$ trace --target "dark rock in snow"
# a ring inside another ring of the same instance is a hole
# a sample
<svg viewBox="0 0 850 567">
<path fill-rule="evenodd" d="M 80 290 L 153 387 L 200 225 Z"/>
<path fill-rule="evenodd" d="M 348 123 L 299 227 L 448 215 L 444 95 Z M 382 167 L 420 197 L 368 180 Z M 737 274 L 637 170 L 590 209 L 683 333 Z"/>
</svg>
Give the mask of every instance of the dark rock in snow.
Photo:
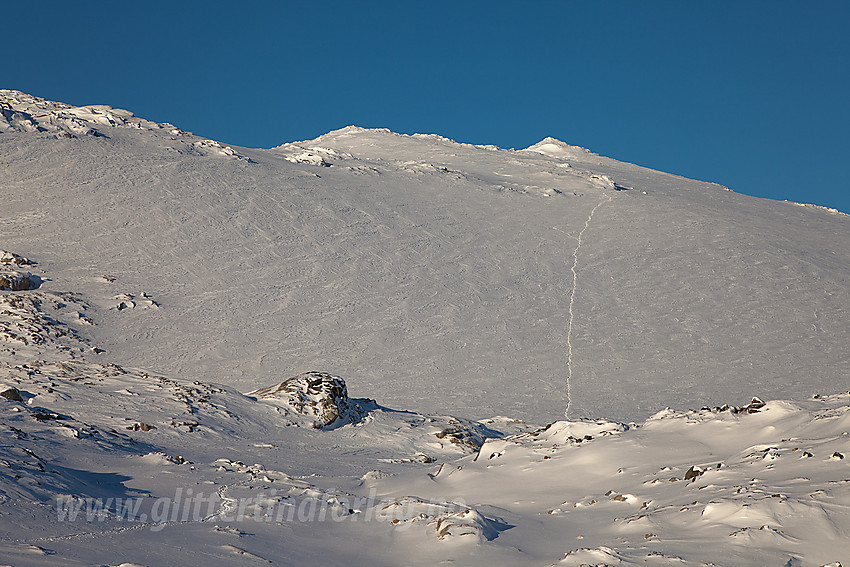
<svg viewBox="0 0 850 567">
<path fill-rule="evenodd" d="M 5 251 L 0 251 L 0 264 L 7 265 L 13 265 L 17 266 L 28 265 L 34 264 L 29 259 L 13 253 Z"/>
<path fill-rule="evenodd" d="M 20 291 L 29 290 L 32 285 L 31 275 L 28 273 L 23 273 L 12 270 L 0 269 L 0 290 L 9 291 Z"/>
<path fill-rule="evenodd" d="M 691 466 L 684 476 L 683 480 L 687 481 L 694 480 L 706 472 L 698 467 Z"/>
<path fill-rule="evenodd" d="M 23 402 L 24 401 L 19 392 L 16 388 L 12 387 L 10 388 L 3 388 L 0 392 L 0 396 L 13 401 Z"/>
<path fill-rule="evenodd" d="M 255 397 L 259 400 L 271 402 L 279 406 L 285 411 L 285 415 L 304 416 L 314 418 L 313 428 L 320 429 L 332 425 L 340 425 L 359 421 L 365 412 L 362 406 L 352 401 L 348 396 L 346 384 L 342 378 L 324 372 L 310 371 L 291 378 L 277 385 L 259 389 L 246 394 Z"/>
<path fill-rule="evenodd" d="M 137 422 L 128 427 L 127 425 L 126 429 L 136 431 L 142 431 L 144 432 L 156 429 L 156 427 L 152 425 L 142 422 Z"/>
<path fill-rule="evenodd" d="M 766 403 L 757 397 L 753 397 L 751 402 L 747 405 L 742 407 L 740 410 L 750 414 L 759 412 L 766 404 Z"/>
</svg>

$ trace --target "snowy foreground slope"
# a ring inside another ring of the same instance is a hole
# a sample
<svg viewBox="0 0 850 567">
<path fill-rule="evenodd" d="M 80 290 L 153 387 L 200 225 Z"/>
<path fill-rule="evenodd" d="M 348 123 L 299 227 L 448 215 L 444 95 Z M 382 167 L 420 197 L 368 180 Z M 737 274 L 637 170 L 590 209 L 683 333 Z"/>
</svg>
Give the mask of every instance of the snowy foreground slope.
<svg viewBox="0 0 850 567">
<path fill-rule="evenodd" d="M 460 144 L 444 138 L 348 127 L 313 140 L 268 150 L 234 148 L 106 106 L 76 108 L 12 91 L 0 91 L 0 478 L 0 565 L 439 565 L 824 565 L 850 562 L 850 395 L 848 389 L 850 218 L 837 212 L 745 197 L 724 188 L 623 164 L 549 138 L 523 151 Z"/>
</svg>

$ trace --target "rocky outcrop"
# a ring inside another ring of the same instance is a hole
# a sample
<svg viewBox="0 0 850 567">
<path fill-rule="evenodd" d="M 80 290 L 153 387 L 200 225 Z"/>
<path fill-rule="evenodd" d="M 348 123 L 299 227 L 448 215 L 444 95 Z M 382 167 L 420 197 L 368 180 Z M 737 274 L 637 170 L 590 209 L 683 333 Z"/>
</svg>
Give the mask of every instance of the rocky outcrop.
<svg viewBox="0 0 850 567">
<path fill-rule="evenodd" d="M 9 387 L 5 385 L 0 384 L 0 397 L 2 397 L 12 401 L 23 402 L 23 398 L 22 398 L 18 389 L 14 387 Z"/>
<path fill-rule="evenodd" d="M 324 372 L 310 371 L 286 380 L 280 384 L 252 391 L 246 395 L 277 405 L 284 415 L 295 418 L 297 425 L 299 415 L 313 419 L 313 427 L 319 429 L 359 421 L 366 411 L 362 403 L 355 403 L 348 396 L 346 384 L 342 378 Z"/>
<path fill-rule="evenodd" d="M 194 136 L 191 132 L 186 132 L 169 123 L 159 123 L 137 117 L 132 112 L 105 105 L 89 105 L 77 107 L 63 103 L 51 101 L 14 90 L 0 89 L 0 134 L 27 132 L 44 134 L 57 138 L 74 139 L 88 136 L 96 138 L 109 138 L 113 129 L 118 128 L 152 131 L 176 143 L 171 146 L 178 152 L 191 155 L 220 156 L 252 162 L 249 158 L 218 142 Z"/>
<path fill-rule="evenodd" d="M 0 291 L 19 291 L 31 289 L 33 282 L 31 274 L 16 270 L 21 266 L 31 265 L 33 263 L 26 258 L 10 252 L 0 251 Z"/>
<path fill-rule="evenodd" d="M 27 258 L 11 252 L 5 251 L 0 251 L 0 265 L 5 266 L 18 266 L 31 265 L 34 263 Z"/>
<path fill-rule="evenodd" d="M 28 273 L 24 273 L 13 270 L 11 270 L 0 268 L 0 291 L 20 291 L 29 290 L 32 286 L 32 276 Z"/>
</svg>

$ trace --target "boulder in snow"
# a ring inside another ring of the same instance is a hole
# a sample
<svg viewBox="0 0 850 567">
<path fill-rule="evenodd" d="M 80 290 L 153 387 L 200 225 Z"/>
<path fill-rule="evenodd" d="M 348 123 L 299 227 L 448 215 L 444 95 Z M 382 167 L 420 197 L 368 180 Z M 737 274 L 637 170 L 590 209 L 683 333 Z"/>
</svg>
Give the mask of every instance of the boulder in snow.
<svg viewBox="0 0 850 567">
<path fill-rule="evenodd" d="M 320 429 L 330 426 L 356 422 L 363 416 L 364 410 L 349 399 L 346 385 L 343 379 L 324 372 L 310 371 L 291 378 L 277 385 L 255 390 L 246 394 L 259 400 L 273 403 L 283 410 L 284 415 L 295 417 L 306 416 L 313 419 L 313 427 Z"/>
<path fill-rule="evenodd" d="M 32 286 L 32 282 L 31 275 L 28 273 L 16 272 L 18 271 L 0 268 L 0 290 L 5 291 L 16 291 L 29 290 Z"/>
<path fill-rule="evenodd" d="M 14 387 L 8 387 L 0 384 L 0 396 L 9 400 L 14 401 L 22 402 L 24 401 L 20 394 L 19 390 Z"/>
</svg>

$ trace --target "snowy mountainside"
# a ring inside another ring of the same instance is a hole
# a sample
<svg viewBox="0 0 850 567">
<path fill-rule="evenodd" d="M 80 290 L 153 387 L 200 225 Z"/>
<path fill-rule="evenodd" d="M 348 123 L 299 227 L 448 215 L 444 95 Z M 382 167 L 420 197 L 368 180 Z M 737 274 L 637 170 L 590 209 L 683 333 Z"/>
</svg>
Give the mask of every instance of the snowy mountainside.
<svg viewBox="0 0 850 567">
<path fill-rule="evenodd" d="M 796 398 L 843 389 L 847 364 L 850 234 L 846 217 L 736 194 L 716 185 L 693 181 L 618 162 L 550 139 L 521 152 L 458 143 L 436 135 L 404 135 L 352 127 L 270 150 L 236 149 L 246 160 L 191 150 L 198 138 L 160 128 L 128 128 L 90 123 L 105 135 L 56 138 L 46 131 L 0 133 L 0 183 L 4 188 L 3 247 L 34 258 L 75 289 L 91 289 L 90 302 L 117 307 L 126 295 L 157 303 L 160 308 L 112 310 L 84 332 L 118 364 L 202 381 L 223 382 L 248 391 L 266 384 L 261 376 L 293 376 L 312 368 L 346 376 L 350 384 L 392 406 L 478 418 L 505 413 L 541 423 L 564 415 L 569 377 L 573 415 L 641 420 L 661 406 L 717 404 L 752 396 Z M 7 105 L 21 107 L 22 94 L 4 95 Z"/>
<path fill-rule="evenodd" d="M 158 376 L 108 363 L 101 352 L 74 332 L 80 311 L 95 312 L 80 292 L 49 293 L 38 290 L 0 291 L 6 309 L 0 312 L 3 384 L 0 388 L 0 526 L 0 557 L 14 565 L 136 565 L 279 564 L 429 565 L 459 561 L 469 565 L 836 565 L 850 554 L 850 394 L 819 396 L 802 402 L 764 401 L 687 411 L 663 410 L 640 424 L 597 419 L 560 420 L 543 427 L 508 418 L 470 420 L 388 409 L 371 400 L 349 398 L 342 378 L 315 371 L 243 395 L 229 387 Z M 334 417 L 317 427 L 314 419 L 332 404 Z"/>
<path fill-rule="evenodd" d="M 846 383 L 844 342 L 850 340 L 850 328 L 842 322 L 847 304 L 848 223 L 846 215 L 803 216 L 790 205 L 739 195 L 717 184 L 697 182 L 618 162 L 550 138 L 519 152 L 456 143 L 438 136 L 400 135 L 385 131 L 348 127 L 296 145 L 317 152 L 337 152 L 336 167 L 351 167 L 352 160 L 367 160 L 377 168 L 412 168 L 406 159 L 411 152 L 446 176 L 464 177 L 464 184 L 487 184 L 507 192 L 562 197 L 566 200 L 543 204 L 561 218 L 523 208 L 538 224 L 536 231 L 525 225 L 527 255 L 538 260 L 530 269 L 538 280 L 515 289 L 531 292 L 530 305 L 547 307 L 533 331 L 520 323 L 507 340 L 516 342 L 520 336 L 547 336 L 550 345 L 567 343 L 563 328 L 569 328 L 569 301 L 547 302 L 561 288 L 567 298 L 574 283 L 564 276 L 575 257 L 576 237 L 585 225 L 579 264 L 572 331 L 575 347 L 573 363 L 577 410 L 585 415 L 608 415 L 627 420 L 653 412 L 655 402 L 674 406 L 684 399 L 695 405 L 725 401 L 711 396 L 713 391 L 726 391 L 738 399 L 757 394 L 807 396 L 818 391 L 839 391 Z M 547 246 L 560 246 L 564 263 L 558 267 L 546 263 Z M 537 369 L 543 359 L 564 361 L 562 351 L 533 357 Z M 633 408 L 626 411 L 612 402 L 625 394 Z M 515 356 L 536 348 L 520 340 Z M 539 322 L 558 320 L 557 328 L 539 329 Z M 654 401 L 647 404 L 642 397 L 651 390 Z M 334 154 L 326 153 L 324 163 L 334 163 Z M 509 307 L 489 304 L 492 309 L 505 310 Z M 277 149 L 291 151 L 292 143 Z"/>
<path fill-rule="evenodd" d="M 358 565 L 833 565 L 850 560 L 850 459 L 848 382 L 850 227 L 844 214 L 739 195 L 725 188 L 622 163 L 551 138 L 520 151 L 459 143 L 443 137 L 350 127 L 267 150 L 234 148 L 103 105 L 74 107 L 3 89 L 0 93 L 0 196 L 0 334 L 0 565 L 74 565 L 347 564 Z"/>
</svg>

